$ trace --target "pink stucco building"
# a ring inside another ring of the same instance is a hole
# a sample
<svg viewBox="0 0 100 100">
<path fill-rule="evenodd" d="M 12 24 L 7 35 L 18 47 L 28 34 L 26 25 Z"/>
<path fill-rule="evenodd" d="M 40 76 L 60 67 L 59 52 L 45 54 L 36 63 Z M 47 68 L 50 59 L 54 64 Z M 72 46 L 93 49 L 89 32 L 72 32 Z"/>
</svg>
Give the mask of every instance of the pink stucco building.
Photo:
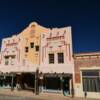
<svg viewBox="0 0 100 100">
<path fill-rule="evenodd" d="M 53 91 L 57 90 L 57 92 L 62 92 L 62 88 L 61 85 L 62 83 L 64 87 L 64 91 L 69 92 L 67 93 L 71 95 L 72 85 L 72 80 L 74 76 L 73 77 L 74 73 L 74 63 L 72 55 L 73 55 L 72 48 L 72 44 L 71 31 L 71 27 L 65 27 L 63 28 L 54 28 L 50 29 L 47 33 L 42 33 L 41 36 L 41 54 L 40 58 L 41 63 L 39 69 L 41 74 L 42 73 L 43 73 L 45 80 L 44 79 L 45 90 L 47 91 L 51 90 L 51 91 L 55 90 Z M 64 82 L 64 83 L 61 82 L 61 78 Z"/>
<path fill-rule="evenodd" d="M 39 90 L 43 92 L 58 92 L 63 93 L 66 95 L 72 95 L 73 85 L 74 79 L 74 61 L 72 55 L 73 55 L 72 48 L 72 38 L 71 33 L 72 35 L 71 27 L 57 28 L 51 28 L 53 29 L 43 27 L 38 24 L 35 22 L 33 22 L 25 29 L 20 33 L 11 37 L 7 38 L 4 38 L 2 41 L 1 52 L 1 63 L 0 67 L 1 75 L 2 79 L 0 80 L 1 82 L 0 86 L 4 88 L 12 87 L 13 88 L 17 88 L 17 85 L 20 85 L 20 89 L 30 89 L 35 90 L 36 93 Z"/>
</svg>

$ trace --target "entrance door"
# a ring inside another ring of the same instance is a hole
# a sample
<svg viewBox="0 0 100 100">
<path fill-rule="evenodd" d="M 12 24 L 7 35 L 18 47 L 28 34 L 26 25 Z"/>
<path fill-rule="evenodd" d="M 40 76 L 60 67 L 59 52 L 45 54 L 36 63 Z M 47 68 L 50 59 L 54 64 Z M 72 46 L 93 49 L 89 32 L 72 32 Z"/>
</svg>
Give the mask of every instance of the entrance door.
<svg viewBox="0 0 100 100">
<path fill-rule="evenodd" d="M 50 92 L 61 92 L 61 82 L 59 77 L 44 77 L 44 83 L 43 81 L 45 91 Z"/>
<path fill-rule="evenodd" d="M 33 90 L 34 90 L 34 85 L 35 79 L 35 75 L 34 75 L 30 73 L 23 73 L 21 76 L 21 81 L 20 79 L 21 83 L 20 82 L 22 89 Z"/>
<path fill-rule="evenodd" d="M 69 77 L 65 77 L 64 79 L 63 77 L 63 94 L 66 96 L 70 94 L 70 89 L 69 82 L 70 78 Z"/>
</svg>

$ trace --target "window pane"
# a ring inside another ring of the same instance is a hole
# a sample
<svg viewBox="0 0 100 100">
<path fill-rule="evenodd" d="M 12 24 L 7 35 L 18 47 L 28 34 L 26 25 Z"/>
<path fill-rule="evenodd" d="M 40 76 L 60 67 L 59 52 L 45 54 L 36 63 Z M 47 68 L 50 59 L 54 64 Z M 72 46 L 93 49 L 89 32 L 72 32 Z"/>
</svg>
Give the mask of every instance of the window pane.
<svg viewBox="0 0 100 100">
<path fill-rule="evenodd" d="M 64 54 L 62 53 L 58 53 L 58 63 L 64 63 Z"/>
<path fill-rule="evenodd" d="M 5 61 L 5 65 L 8 65 L 9 63 L 9 61 Z"/>
<path fill-rule="evenodd" d="M 54 54 L 49 54 L 49 64 L 54 63 Z"/>
<path fill-rule="evenodd" d="M 13 56 L 15 55 L 11 56 L 11 65 L 14 65 L 15 63 L 15 56 Z"/>
<path fill-rule="evenodd" d="M 36 46 L 36 51 L 39 51 L 39 46 Z"/>
<path fill-rule="evenodd" d="M 83 71 L 82 73 L 83 77 L 82 75 L 83 79 L 83 91 L 92 92 L 100 92 L 100 78 L 98 72 L 100 71 Z M 93 76 L 92 74 L 93 72 Z M 90 76 L 91 76 L 91 77 L 90 78 Z"/>
<path fill-rule="evenodd" d="M 9 63 L 9 57 L 5 57 L 5 65 L 8 65 Z"/>
<path fill-rule="evenodd" d="M 32 48 L 34 48 L 34 43 L 32 41 L 30 44 L 31 49 Z"/>
<path fill-rule="evenodd" d="M 82 74 L 82 76 L 99 76 L 99 71 L 83 71 Z"/>
<path fill-rule="evenodd" d="M 29 48 L 27 47 L 25 47 L 25 52 L 28 52 L 29 50 Z"/>
</svg>

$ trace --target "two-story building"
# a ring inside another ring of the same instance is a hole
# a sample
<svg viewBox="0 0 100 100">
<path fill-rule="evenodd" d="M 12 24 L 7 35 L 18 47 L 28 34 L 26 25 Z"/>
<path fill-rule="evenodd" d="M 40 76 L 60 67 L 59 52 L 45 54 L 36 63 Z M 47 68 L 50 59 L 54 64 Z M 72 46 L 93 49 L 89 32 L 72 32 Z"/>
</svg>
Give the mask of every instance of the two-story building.
<svg viewBox="0 0 100 100">
<path fill-rule="evenodd" d="M 8 38 L 4 38 L 2 41 L 1 54 L 1 63 L 0 68 L 2 80 L 0 80 L 2 86 L 7 88 L 11 86 L 16 88 L 19 83 L 21 89 L 26 89 L 26 88 L 30 89 L 34 89 L 34 87 L 37 87 L 37 91 L 39 86 L 41 90 L 41 91 L 48 92 L 58 92 L 62 93 L 62 92 L 66 95 L 72 94 L 73 90 L 74 72 L 74 63 L 72 55 L 73 55 L 72 48 L 72 38 L 71 33 L 72 35 L 71 27 L 57 28 L 51 28 L 53 29 L 43 27 L 34 22 L 33 22 L 19 34 Z M 37 71 L 38 69 L 38 73 L 36 73 Z"/>
<path fill-rule="evenodd" d="M 32 87 L 33 89 L 34 85 L 35 75 L 36 69 L 39 65 L 40 67 L 40 33 L 43 33 L 48 31 L 49 29 L 43 27 L 34 22 L 33 22 L 20 33 L 11 37 L 2 39 L 1 54 L 1 60 L 0 58 L 1 63 L 0 68 L 2 80 L 1 81 L 1 85 L 6 88 L 10 87 L 12 83 L 11 82 L 15 83 L 12 85 L 16 86 L 17 83 L 20 83 L 22 89 L 25 89 L 25 85 L 23 84 L 27 84 L 27 87 Z M 5 85 L 6 84 L 8 85 Z"/>
<path fill-rule="evenodd" d="M 42 33 L 41 36 L 41 64 L 39 68 L 41 74 L 42 72 L 43 76 L 43 83 L 44 91 L 51 92 L 49 91 L 54 92 L 62 92 L 63 89 L 64 94 L 68 94 L 67 95 L 71 94 L 73 87 L 72 80 L 74 76 L 73 77 L 74 71 L 74 64 L 72 56 L 73 55 L 72 48 L 72 44 L 71 31 L 71 27 L 65 27 L 63 28 L 52 28 L 49 32 L 45 33 Z"/>
<path fill-rule="evenodd" d="M 20 39 L 20 36 L 18 35 L 14 35 L 14 36 L 7 38 L 2 39 L 1 54 L 1 59 L 0 60 L 1 60 L 0 64 L 1 62 L 0 69 L 1 74 L 0 75 L 1 75 L 0 78 L 0 87 L 4 87 L 7 88 L 5 87 L 9 88 L 11 86 L 12 76 L 11 78 L 12 75 L 8 73 L 10 73 L 14 72 L 19 71 L 20 61 L 20 41 L 19 43 Z M 15 82 L 13 83 L 17 83 L 15 81 L 15 76 L 13 80 Z M 15 87 L 15 84 L 14 85 Z"/>
</svg>

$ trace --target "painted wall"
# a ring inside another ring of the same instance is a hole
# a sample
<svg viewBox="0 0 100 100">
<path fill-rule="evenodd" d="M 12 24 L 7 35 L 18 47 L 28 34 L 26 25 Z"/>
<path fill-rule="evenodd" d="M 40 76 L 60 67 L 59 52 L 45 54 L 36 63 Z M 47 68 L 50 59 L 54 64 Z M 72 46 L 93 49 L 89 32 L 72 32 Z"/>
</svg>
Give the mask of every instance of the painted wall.
<svg viewBox="0 0 100 100">
<path fill-rule="evenodd" d="M 66 73 L 73 73 L 74 71 L 74 67 L 72 55 L 73 55 L 72 48 L 72 44 L 71 27 L 66 27 L 62 28 L 55 28 L 51 29 L 48 33 L 45 33 L 41 34 L 41 65 L 40 67 L 41 71 L 47 73 L 47 72 L 54 73 L 54 72 L 63 73 L 63 72 Z M 60 64 L 58 62 L 57 53 L 64 53 L 64 63 Z M 49 53 L 54 53 L 55 57 L 55 61 L 54 64 L 49 64 L 49 59 L 48 54 L 51 54 Z"/>
<path fill-rule="evenodd" d="M 49 29 L 43 27 L 39 25 L 35 22 L 32 23 L 24 30 L 20 33 L 21 41 L 21 49 L 22 47 L 21 52 L 21 57 L 22 63 L 31 63 L 35 65 L 40 65 L 40 50 L 38 51 L 36 51 L 36 46 L 39 46 L 39 50 L 40 48 L 40 37 L 41 33 L 44 33 L 48 31 Z M 30 45 L 31 41 L 32 42 L 34 43 L 34 47 L 32 49 Z M 25 50 L 25 47 L 28 47 L 29 49 L 29 50 L 26 54 Z"/>
<path fill-rule="evenodd" d="M 35 71 L 37 70 L 32 68 L 34 67 L 34 68 L 38 67 L 41 69 L 39 70 L 45 73 L 45 72 L 49 72 L 54 73 L 52 72 L 63 73 L 74 73 L 74 64 L 72 56 L 73 55 L 72 48 L 72 36 L 71 27 L 58 28 L 48 29 L 50 28 L 45 28 L 39 25 L 35 22 L 33 22 L 20 33 L 18 35 L 8 38 L 3 39 L 2 44 L 2 50 L 1 50 L 3 53 L 3 58 L 6 56 L 9 55 L 16 55 L 16 64 L 14 65 L 18 65 L 20 66 L 19 69 L 20 71 L 25 69 L 25 66 L 30 69 L 26 70 L 28 71 L 29 70 Z M 62 64 L 58 64 L 57 57 L 57 53 L 61 53 L 59 52 L 64 53 L 64 63 Z M 49 64 L 48 54 L 53 52 L 55 55 L 55 63 L 53 64 Z M 32 42 L 34 43 L 34 47 L 32 49 L 30 45 L 31 41 Z M 36 51 L 36 46 L 38 45 L 39 47 L 39 51 Z M 25 52 L 25 47 L 28 47 L 28 52 Z M 4 59 L 2 59 L 3 64 L 5 62 Z M 29 67 L 30 66 L 32 67 Z M 18 68 L 17 69 L 18 71 Z M 13 72 L 13 69 L 12 70 Z"/>
<path fill-rule="evenodd" d="M 17 35 L 15 35 L 11 37 L 5 38 L 2 40 L 1 55 L 1 60 L 0 58 L 1 62 L 1 71 L 6 72 L 12 72 L 10 71 L 17 72 L 15 71 L 24 72 L 22 71 L 29 72 L 35 72 L 36 70 L 36 66 L 37 68 L 40 64 L 40 51 L 41 50 L 37 51 L 36 52 L 36 47 L 38 44 L 40 50 L 40 48 L 40 34 L 48 31 L 49 29 L 43 27 L 34 22 L 32 23 L 20 33 Z M 9 59 L 9 65 L 6 65 L 5 67 L 5 57 L 7 57 L 10 56 Z M 25 47 L 28 47 L 29 48 L 29 52 L 26 53 L 25 51 Z M 34 48 L 31 48 L 30 43 L 33 42 L 34 44 Z M 15 59 L 12 59 L 11 58 L 13 54 L 15 57 Z M 12 60 L 13 60 L 14 64 L 12 64 Z"/>
<path fill-rule="evenodd" d="M 20 41 L 19 43 L 20 39 L 20 36 L 19 35 L 15 35 L 13 36 L 8 38 L 4 38 L 2 41 L 1 52 L 1 64 L 4 65 L 5 65 L 5 61 L 6 59 L 4 58 L 9 57 L 7 59 L 9 60 L 9 64 L 7 65 L 15 65 L 20 63 Z"/>
</svg>

